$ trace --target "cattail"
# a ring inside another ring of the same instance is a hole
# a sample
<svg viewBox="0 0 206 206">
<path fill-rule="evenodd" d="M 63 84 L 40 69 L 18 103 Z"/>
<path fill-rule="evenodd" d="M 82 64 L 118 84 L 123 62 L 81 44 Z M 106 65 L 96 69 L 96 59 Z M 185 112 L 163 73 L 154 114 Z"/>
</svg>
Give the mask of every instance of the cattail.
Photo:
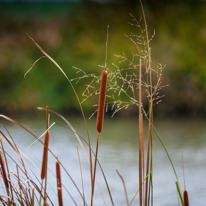
<svg viewBox="0 0 206 206">
<path fill-rule="evenodd" d="M 42 164 L 41 173 L 41 177 L 42 181 L 44 179 L 46 175 L 47 166 L 47 162 L 48 150 L 49 142 L 50 134 L 48 130 L 45 135 L 44 144 L 43 155 Z"/>
<path fill-rule="evenodd" d="M 62 188 L 61 179 L 61 175 L 60 166 L 60 162 L 58 161 L 56 161 L 56 170 L 57 184 L 57 188 L 60 188 L 58 187 Z"/>
<path fill-rule="evenodd" d="M 106 67 L 104 71 L 103 69 L 101 80 L 101 84 L 99 96 L 98 110 L 97 117 L 96 128 L 99 133 L 101 133 L 103 126 L 104 115 L 105 105 L 106 96 L 107 86 L 107 78 L 108 74 L 106 70 Z"/>
<path fill-rule="evenodd" d="M 189 198 L 187 190 L 184 190 L 183 195 L 184 202 L 184 206 L 189 206 Z"/>
<path fill-rule="evenodd" d="M 0 154 L 0 163 L 2 171 L 2 174 L 5 186 L 7 187 L 5 188 L 9 188 L 8 180 L 7 179 L 6 172 L 3 159 L 1 153 Z"/>
<path fill-rule="evenodd" d="M 62 194 L 62 190 L 59 186 L 58 188 L 58 198 L 59 206 L 63 206 L 63 201 Z"/>
</svg>

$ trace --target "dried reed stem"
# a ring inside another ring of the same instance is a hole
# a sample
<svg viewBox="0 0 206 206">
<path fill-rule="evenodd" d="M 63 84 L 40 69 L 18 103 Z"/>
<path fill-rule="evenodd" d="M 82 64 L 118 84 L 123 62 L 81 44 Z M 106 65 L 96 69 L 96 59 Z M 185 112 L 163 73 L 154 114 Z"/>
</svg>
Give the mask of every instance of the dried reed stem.
<svg viewBox="0 0 206 206">
<path fill-rule="evenodd" d="M 83 177 L 81 164 L 79 152 L 78 146 L 76 143 L 77 152 L 79 161 L 81 176 L 82 183 L 83 197 L 83 202 L 84 204 L 83 205 L 85 206 L 86 203 L 85 200 L 84 190 Z"/>
<path fill-rule="evenodd" d="M 142 170 L 143 172 L 142 165 L 142 122 L 141 124 L 142 120 L 142 116 L 141 118 L 142 110 L 141 106 L 142 102 L 142 98 L 141 85 L 141 58 L 139 61 L 139 190 L 140 190 L 139 192 L 140 206 L 142 206 Z"/>
<path fill-rule="evenodd" d="M 22 199 L 22 192 L 20 184 L 22 184 L 20 182 L 19 171 L 18 167 L 20 166 L 16 165 L 17 173 L 18 183 L 20 194 L 20 199 Z"/>
<path fill-rule="evenodd" d="M 50 134 L 48 130 L 49 124 L 49 111 L 48 113 L 49 109 L 47 105 L 46 110 L 46 130 L 47 130 L 45 134 L 44 147 L 43 154 L 42 167 L 41 174 L 41 178 L 42 180 L 45 179 L 44 197 L 44 206 L 48 205 L 47 204 L 46 202 L 47 196 L 46 190 L 47 188 L 47 174 L 48 158 L 48 152 L 49 144 Z"/>
<path fill-rule="evenodd" d="M 5 167 L 4 161 L 2 155 L 1 156 L 1 160 L 0 162 L 2 174 L 6 190 L 8 196 L 10 196 L 12 200 L 14 199 L 13 196 L 13 192 L 11 184 L 9 187 L 9 184 L 8 177 L 10 181 L 10 179 L 11 179 L 9 174 L 9 170 L 8 163 L 6 157 L 4 148 L 3 143 L 3 138 L 1 138 L 1 145 L 4 158 L 5 158 L 6 168 Z M 8 205 L 11 205 L 12 203 L 12 202 L 9 198 L 8 200 Z M 8 179 L 6 174 L 6 173 L 6 169 L 7 167 Z M 2 133 L 4 137 L 6 136 Z M 9 190 L 10 188 L 10 192 Z"/>
<path fill-rule="evenodd" d="M 142 178 L 144 181 L 145 177 L 145 171 L 144 156 L 144 131 L 143 127 L 144 129 L 143 122 L 143 114 L 141 114 L 141 127 L 142 129 L 141 131 L 142 135 L 141 136 L 142 140 L 141 138 L 142 142 L 142 170 L 143 168 L 142 174 Z M 144 191 L 145 187 L 145 184 L 143 184 L 142 187 L 143 191 L 142 189 L 143 197 L 143 206 L 144 204 L 144 193 L 145 189 Z"/>
<path fill-rule="evenodd" d="M 116 170 L 117 173 L 121 179 L 123 184 L 125 195 L 127 206 L 131 205 L 129 203 L 126 187 L 125 182 L 123 178 L 120 174 L 118 170 Z"/>
</svg>

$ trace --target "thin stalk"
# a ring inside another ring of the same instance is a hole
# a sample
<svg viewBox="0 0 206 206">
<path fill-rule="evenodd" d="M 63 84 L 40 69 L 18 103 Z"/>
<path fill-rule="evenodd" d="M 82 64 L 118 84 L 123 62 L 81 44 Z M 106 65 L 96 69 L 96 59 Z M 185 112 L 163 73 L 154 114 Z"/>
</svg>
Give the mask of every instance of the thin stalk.
<svg viewBox="0 0 206 206">
<path fill-rule="evenodd" d="M 47 175 L 48 159 L 48 155 L 49 139 L 50 138 L 49 135 L 50 136 L 47 130 L 46 136 L 47 135 L 48 135 L 48 141 L 47 139 L 48 143 L 46 145 L 46 153 L 45 168 L 46 168 L 45 173 L 45 181 L 44 196 L 44 206 L 48 205 L 47 204 L 46 202 L 47 196 L 46 190 L 47 188 Z M 48 110 L 49 112 L 48 106 L 46 106 L 46 129 L 48 130 L 49 124 L 49 114 Z"/>
<path fill-rule="evenodd" d="M 140 193 L 139 191 L 140 206 L 142 206 L 142 169 L 143 171 L 142 166 L 142 139 L 141 141 L 142 137 L 142 125 L 141 123 L 142 119 L 141 115 L 142 111 L 141 112 L 142 108 L 141 107 L 142 101 L 141 84 L 141 58 L 139 61 L 139 185 Z"/>
<path fill-rule="evenodd" d="M 125 182 L 123 178 L 120 174 L 118 170 L 116 170 L 117 173 L 121 179 L 123 184 L 125 194 L 127 205 L 128 206 L 129 206 L 129 202 L 126 188 Z"/>
<path fill-rule="evenodd" d="M 81 163 L 80 159 L 79 150 L 77 145 L 76 143 L 77 152 L 79 161 L 81 176 L 82 184 L 83 198 L 83 205 L 85 206 L 85 201 L 84 188 L 83 177 Z"/>
<path fill-rule="evenodd" d="M 99 134 L 100 134 L 98 131 L 97 139 L 96 150 L 95 161 L 94 168 L 94 172 L 92 184 L 92 189 L 91 202 L 91 206 L 93 205 L 93 201 L 94 191 L 95 182 L 96 168 L 97 158 L 98 152 L 99 138 Z"/>
<path fill-rule="evenodd" d="M 142 141 L 142 164 L 143 172 L 143 176 L 142 177 L 144 181 L 145 178 L 145 171 L 144 156 L 144 131 L 143 127 L 144 129 L 143 124 L 143 114 L 141 114 L 141 126 L 142 130 L 141 128 L 142 133 L 141 137 Z M 142 184 L 142 189 L 143 193 L 142 197 L 143 195 L 143 206 L 145 201 L 144 194 L 145 188 L 145 184 Z"/>
</svg>

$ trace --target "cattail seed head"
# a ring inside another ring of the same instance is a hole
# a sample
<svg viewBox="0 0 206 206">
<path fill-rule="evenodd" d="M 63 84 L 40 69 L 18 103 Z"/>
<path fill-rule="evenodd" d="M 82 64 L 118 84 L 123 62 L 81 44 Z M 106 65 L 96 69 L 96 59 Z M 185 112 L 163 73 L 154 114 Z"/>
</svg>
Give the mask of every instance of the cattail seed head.
<svg viewBox="0 0 206 206">
<path fill-rule="evenodd" d="M 57 190 L 58 190 L 58 198 L 59 206 L 63 206 L 63 201 L 62 190 L 59 186 Z"/>
<path fill-rule="evenodd" d="M 108 73 L 105 68 L 105 70 L 103 70 L 101 79 L 101 83 L 99 97 L 98 110 L 97 117 L 96 128 L 99 133 L 101 133 L 103 126 L 104 115 L 105 105 L 106 96 L 107 86 L 107 79 Z"/>
<path fill-rule="evenodd" d="M 58 161 L 56 161 L 56 170 L 57 184 L 57 188 L 60 188 L 58 187 L 62 188 L 61 179 L 61 175 L 60 166 L 60 162 Z"/>
<path fill-rule="evenodd" d="M 41 173 L 41 177 L 42 181 L 44 179 L 46 175 L 47 166 L 47 162 L 48 150 L 49 142 L 50 134 L 48 130 L 45 135 L 44 144 L 43 155 L 42 164 Z"/>
<path fill-rule="evenodd" d="M 1 166 L 3 179 L 6 187 L 9 188 L 8 180 L 7 179 L 5 167 L 3 159 L 1 153 L 0 154 L 0 164 Z"/>
<path fill-rule="evenodd" d="M 189 198 L 187 190 L 184 190 L 183 195 L 184 202 L 184 206 L 189 206 Z"/>
</svg>

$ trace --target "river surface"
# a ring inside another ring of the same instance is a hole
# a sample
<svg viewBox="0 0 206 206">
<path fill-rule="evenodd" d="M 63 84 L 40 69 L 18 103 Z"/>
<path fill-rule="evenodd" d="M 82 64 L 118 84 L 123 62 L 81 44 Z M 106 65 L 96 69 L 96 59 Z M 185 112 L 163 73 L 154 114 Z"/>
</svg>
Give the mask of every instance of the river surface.
<svg viewBox="0 0 206 206">
<path fill-rule="evenodd" d="M 172 160 L 179 179 L 183 191 L 184 189 L 184 182 L 182 164 L 182 155 L 184 160 L 184 169 L 186 188 L 189 194 L 190 205 L 206 205 L 206 119 L 154 119 L 154 125 L 162 139 Z M 107 180 L 115 206 L 123 206 L 127 205 L 122 181 L 116 171 L 117 169 L 125 181 L 129 202 L 131 201 L 138 189 L 138 119 L 125 119 L 116 117 L 105 119 L 102 133 L 100 135 L 98 157 Z M 57 156 L 67 171 L 68 175 L 62 168 L 62 181 L 64 186 L 63 193 L 64 205 L 75 205 L 72 199 L 73 198 L 77 205 L 84 205 L 83 201 L 76 187 L 76 185 L 82 194 L 82 184 L 80 168 L 76 145 L 77 144 L 80 156 L 83 179 L 83 183 L 84 193 L 87 205 L 90 205 L 91 191 L 90 174 L 89 165 L 82 148 L 74 133 L 70 130 L 68 124 L 51 114 L 50 126 L 54 123 L 50 130 L 50 140 L 49 149 Z M 157 136 L 154 133 L 153 148 L 153 206 L 171 206 L 178 205 L 177 191 L 175 186 L 176 178 L 175 174 L 166 153 Z M 1 118 L 0 122 L 6 126 L 16 143 L 18 143 L 21 150 L 30 160 L 26 160 L 31 176 L 35 179 L 32 172 L 40 179 L 40 172 L 43 146 L 38 141 L 28 148 L 28 146 L 34 142 L 35 138 L 19 127 Z M 95 185 L 94 205 L 112 205 L 104 179 L 99 167 L 97 165 L 97 173 L 96 175 L 98 184 Z M 48 183 L 47 190 L 51 199 L 55 206 L 58 205 L 56 191 L 55 164 L 56 159 L 49 153 L 48 172 Z M 39 138 L 44 132 L 46 123 L 42 120 L 30 119 L 17 120 Z M 84 123 L 82 118 L 67 117 L 67 121 L 68 119 L 77 133 L 87 140 L 87 135 Z M 95 151 L 97 135 L 95 117 L 87 122 L 92 147 Z M 146 150 L 147 136 L 147 123 L 146 119 L 144 123 L 145 145 Z M 137 196 L 132 205 L 139 205 L 139 197 Z M 87 145 L 82 141 L 84 147 L 87 155 L 89 154 Z M 5 149 L 9 151 L 9 146 L 4 142 Z M 1 129 L 7 136 L 8 134 L 2 126 Z M 15 171 L 15 167 L 10 161 L 11 167 Z M 31 164 L 30 159 L 35 165 Z M 93 157 L 93 166 L 94 164 L 94 155 Z M 3 186 L 3 182 L 1 182 L 1 187 Z M 11 156 L 15 154 L 11 152 Z"/>
</svg>

